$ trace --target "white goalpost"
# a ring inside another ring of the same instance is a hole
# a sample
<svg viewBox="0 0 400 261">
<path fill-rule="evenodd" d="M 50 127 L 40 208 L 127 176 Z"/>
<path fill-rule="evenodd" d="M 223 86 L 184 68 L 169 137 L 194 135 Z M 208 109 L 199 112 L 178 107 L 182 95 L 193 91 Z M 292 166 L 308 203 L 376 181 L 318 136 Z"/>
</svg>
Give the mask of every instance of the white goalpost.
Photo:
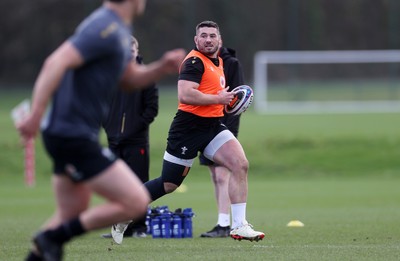
<svg viewBox="0 0 400 261">
<path fill-rule="evenodd" d="M 302 101 L 273 101 L 269 100 L 269 82 L 268 73 L 269 65 L 278 64 L 282 65 L 287 64 L 297 65 L 306 64 L 358 64 L 395 63 L 400 63 L 400 50 L 369 50 L 363 51 L 348 50 L 344 51 L 260 51 L 255 54 L 254 59 L 254 107 L 257 113 L 351 113 L 384 112 L 400 112 L 400 99 L 376 100 L 340 100 L 318 101 L 314 100 Z"/>
</svg>

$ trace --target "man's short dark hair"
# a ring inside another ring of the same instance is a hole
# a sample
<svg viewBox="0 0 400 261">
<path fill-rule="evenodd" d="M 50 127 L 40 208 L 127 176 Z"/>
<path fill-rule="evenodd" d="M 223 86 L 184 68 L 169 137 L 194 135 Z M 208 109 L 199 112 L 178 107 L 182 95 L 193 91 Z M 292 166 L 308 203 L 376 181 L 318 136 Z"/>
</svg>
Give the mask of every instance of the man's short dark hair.
<svg viewBox="0 0 400 261">
<path fill-rule="evenodd" d="M 108 0 L 106 1 L 113 2 L 123 2 L 126 0 Z"/>
<path fill-rule="evenodd" d="M 213 21 L 202 21 L 204 22 L 200 22 L 196 27 L 196 35 L 198 31 L 201 28 L 205 27 L 209 27 L 216 28 L 219 33 L 219 27 L 217 23 Z"/>
</svg>

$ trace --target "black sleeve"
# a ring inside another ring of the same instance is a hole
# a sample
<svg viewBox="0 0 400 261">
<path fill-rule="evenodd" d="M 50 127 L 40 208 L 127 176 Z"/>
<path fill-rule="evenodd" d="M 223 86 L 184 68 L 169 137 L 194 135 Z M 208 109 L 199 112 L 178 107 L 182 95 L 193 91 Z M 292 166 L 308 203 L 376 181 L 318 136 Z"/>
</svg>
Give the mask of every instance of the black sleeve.
<svg viewBox="0 0 400 261">
<path fill-rule="evenodd" d="M 153 122 L 155 118 L 158 114 L 159 108 L 159 96 L 158 89 L 155 83 L 154 83 L 149 86 L 149 87 L 142 90 L 142 97 L 143 107 L 144 109 L 141 116 L 145 123 L 148 125 Z M 143 58 L 140 54 L 136 58 L 137 63 L 139 64 L 143 64 Z"/>
<path fill-rule="evenodd" d="M 229 60 L 225 61 L 224 66 L 224 73 L 226 78 L 227 86 L 229 86 L 229 91 L 230 91 L 236 87 L 244 84 L 244 75 L 242 67 L 238 59 L 236 58 L 230 58 Z"/>
<path fill-rule="evenodd" d="M 154 121 L 154 120 L 158 113 L 159 105 L 159 100 L 158 89 L 154 83 L 152 86 L 143 90 L 143 106 L 144 110 L 142 116 L 144 120 L 147 124 L 149 124 Z"/>
<path fill-rule="evenodd" d="M 201 59 L 197 57 L 191 57 L 187 59 L 186 59 L 184 63 L 182 65 L 181 70 L 179 74 L 178 80 L 185 80 L 194 82 L 199 83 L 201 82 L 202 76 L 204 72 L 204 67 L 203 63 Z"/>
</svg>

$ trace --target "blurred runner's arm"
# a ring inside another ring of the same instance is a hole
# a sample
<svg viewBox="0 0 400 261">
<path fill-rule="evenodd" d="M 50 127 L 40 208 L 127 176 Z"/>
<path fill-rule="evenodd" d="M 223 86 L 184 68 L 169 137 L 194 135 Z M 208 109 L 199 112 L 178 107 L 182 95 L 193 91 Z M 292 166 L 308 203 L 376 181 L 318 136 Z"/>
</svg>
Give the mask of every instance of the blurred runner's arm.
<svg viewBox="0 0 400 261">
<path fill-rule="evenodd" d="M 82 57 L 78 51 L 70 42 L 66 41 L 48 57 L 43 65 L 35 83 L 32 96 L 32 101 L 31 114 L 17 126 L 18 129 L 23 137 L 24 138 L 34 137 L 39 129 L 40 122 L 51 96 L 58 87 L 62 78 L 68 69 L 79 67 L 84 62 Z"/>
<path fill-rule="evenodd" d="M 166 75 L 176 73 L 178 72 L 179 67 L 185 56 L 185 51 L 182 49 L 177 49 L 166 52 L 159 60 L 153 62 L 146 65 L 141 65 L 134 63 L 130 63 L 125 70 L 121 80 L 121 86 L 125 89 L 139 89 L 149 85 L 150 84 L 156 82 Z"/>
</svg>

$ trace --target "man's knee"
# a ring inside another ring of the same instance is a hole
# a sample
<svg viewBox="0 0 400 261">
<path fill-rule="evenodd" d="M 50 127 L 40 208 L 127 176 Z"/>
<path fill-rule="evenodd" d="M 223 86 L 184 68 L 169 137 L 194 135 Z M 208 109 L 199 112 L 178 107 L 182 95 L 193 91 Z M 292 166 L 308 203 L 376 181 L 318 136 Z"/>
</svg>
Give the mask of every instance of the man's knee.
<svg viewBox="0 0 400 261">
<path fill-rule="evenodd" d="M 225 167 L 232 173 L 247 173 L 249 168 L 249 163 L 246 157 L 245 156 L 241 157 L 237 156 L 233 156 L 223 160 L 220 163 L 221 165 Z"/>
<path fill-rule="evenodd" d="M 243 159 L 238 160 L 238 164 L 237 168 L 241 169 L 243 172 L 247 173 L 249 168 L 249 163 L 246 157 L 243 157 Z"/>
<path fill-rule="evenodd" d="M 171 161 L 164 160 L 163 164 L 163 168 L 161 177 L 152 180 L 145 183 L 145 185 L 149 192 L 151 196 L 152 202 L 159 198 L 168 193 L 171 193 L 177 189 L 182 183 L 191 168 L 189 167 L 178 164 L 170 162 Z"/>
<path fill-rule="evenodd" d="M 187 175 L 189 173 L 190 167 L 178 164 L 165 160 L 164 159 L 163 166 L 162 175 L 162 179 L 164 183 L 164 188 L 166 192 L 166 193 L 170 193 L 180 186 Z"/>
<path fill-rule="evenodd" d="M 165 182 L 164 185 L 164 189 L 167 194 L 170 193 L 171 193 L 177 189 L 180 186 L 173 183 L 167 182 Z"/>
</svg>

